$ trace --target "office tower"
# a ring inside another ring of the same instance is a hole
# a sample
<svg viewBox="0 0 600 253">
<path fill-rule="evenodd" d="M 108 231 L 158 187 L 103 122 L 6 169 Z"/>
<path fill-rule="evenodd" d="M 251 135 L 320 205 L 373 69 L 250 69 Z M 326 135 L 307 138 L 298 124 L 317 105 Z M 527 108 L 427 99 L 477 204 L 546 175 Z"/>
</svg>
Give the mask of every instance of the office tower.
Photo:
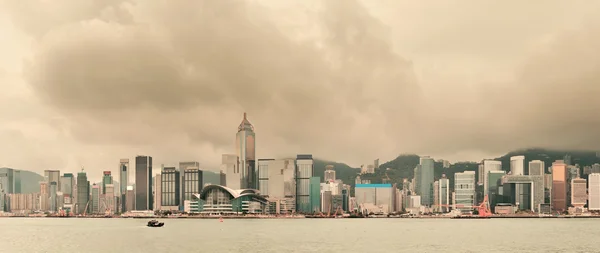
<svg viewBox="0 0 600 253">
<path fill-rule="evenodd" d="M 380 212 L 386 214 L 392 212 L 393 206 L 392 207 L 393 200 L 392 184 L 360 184 L 355 186 L 355 194 L 357 203 L 363 210 L 365 209 L 369 212 L 379 213 Z"/>
<path fill-rule="evenodd" d="M 91 196 L 90 209 L 90 213 L 95 214 L 101 213 L 100 212 L 100 204 L 101 186 L 98 184 L 96 184 L 94 183 L 91 188 Z"/>
<path fill-rule="evenodd" d="M 600 173 L 600 164 L 596 163 L 592 165 L 591 168 L 591 173 Z"/>
<path fill-rule="evenodd" d="M 89 198 L 89 190 L 90 186 L 87 177 L 86 173 L 82 171 L 77 174 L 77 213 L 80 214 L 84 214 L 86 211 L 86 207 L 88 206 Z"/>
<path fill-rule="evenodd" d="M 55 212 L 58 210 L 57 207 L 57 182 L 53 182 L 50 182 L 50 189 L 49 196 L 50 194 L 49 210 L 53 212 Z"/>
<path fill-rule="evenodd" d="M 269 165 L 270 161 L 273 161 L 273 159 L 259 159 L 257 163 L 258 167 L 258 186 L 257 188 L 262 196 L 269 196 L 268 190 L 269 182 Z"/>
<path fill-rule="evenodd" d="M 489 194 L 488 190 L 491 187 L 488 181 L 488 173 L 494 171 L 502 171 L 502 165 L 501 161 L 489 160 L 484 160 L 483 163 L 483 176 L 484 196 Z"/>
<path fill-rule="evenodd" d="M 60 187 L 64 197 L 68 199 L 65 203 L 69 204 L 73 202 L 73 189 L 76 184 L 75 183 L 75 179 L 72 173 L 64 173 L 64 174 L 60 179 L 61 185 Z"/>
<path fill-rule="evenodd" d="M 472 210 L 475 203 L 475 171 L 463 171 L 465 172 L 455 173 L 454 188 L 455 192 L 455 196 L 454 200 L 456 205 L 456 209 L 465 210 Z"/>
<path fill-rule="evenodd" d="M 552 165 L 552 204 L 552 209 L 556 211 L 563 212 L 567 210 L 567 165 L 561 160 L 556 160 Z"/>
<path fill-rule="evenodd" d="M 573 165 L 572 163 L 572 159 L 571 155 L 567 154 L 564 157 L 563 161 L 567 166 L 572 165 Z"/>
<path fill-rule="evenodd" d="M 268 196 L 269 200 L 272 201 L 279 202 L 281 212 L 288 213 L 292 212 L 296 210 L 296 196 L 295 161 L 292 159 L 281 159 L 277 160 L 262 161 L 263 165 L 263 169 L 261 172 L 259 169 L 259 177 L 261 173 L 267 173 L 266 177 L 268 180 L 258 181 L 263 182 L 262 186 L 265 190 L 264 194 L 261 190 L 260 194 L 264 196 Z M 268 164 L 264 167 L 264 163 Z"/>
<path fill-rule="evenodd" d="M 488 195 L 488 202 L 489 200 L 491 210 L 494 210 L 495 205 L 497 204 L 500 199 L 500 197 L 502 194 L 499 189 L 499 185 L 501 185 L 502 177 L 506 175 L 505 171 L 499 170 L 501 171 L 489 171 L 486 176 L 487 188 L 485 188 L 485 194 Z"/>
<path fill-rule="evenodd" d="M 525 170 L 524 166 L 525 158 L 524 156 L 514 156 L 510 158 L 510 166 L 511 174 L 514 175 L 525 175 Z"/>
<path fill-rule="evenodd" d="M 50 197 L 49 192 L 50 190 L 47 182 L 45 181 L 41 181 L 40 184 L 40 210 L 44 211 L 48 211 L 50 207 L 49 203 L 49 199 Z"/>
<path fill-rule="evenodd" d="M 226 186 L 226 176 L 225 171 L 220 170 L 219 173 L 220 179 L 220 183 L 218 183 L 222 186 Z"/>
<path fill-rule="evenodd" d="M 315 213 L 321 211 L 321 205 L 320 182 L 320 178 L 318 177 L 311 177 L 309 180 L 309 199 L 310 203 L 311 204 L 306 207 L 308 210 L 301 210 L 297 209 L 297 211 L 302 212 L 311 213 Z M 306 181 L 302 181 L 303 183 Z M 297 198 L 296 201 L 298 202 Z M 298 206 L 298 204 L 295 205 Z"/>
<path fill-rule="evenodd" d="M 587 203 L 587 180 L 580 178 L 575 178 L 571 180 L 571 205 L 575 207 L 579 207 L 583 208 Z"/>
<path fill-rule="evenodd" d="M 125 211 L 128 211 L 135 210 L 135 203 L 136 205 L 135 196 L 135 191 L 133 186 L 127 186 L 126 193 L 126 206 Z"/>
<path fill-rule="evenodd" d="M 312 155 L 308 154 L 303 155 L 297 155 L 296 162 L 296 211 L 303 213 L 311 213 L 313 208 L 310 197 L 310 179 L 314 174 L 314 165 Z"/>
<path fill-rule="evenodd" d="M 105 171 L 103 172 L 102 185 L 102 194 L 106 194 L 106 193 L 105 189 L 107 184 L 113 184 L 113 180 L 111 171 Z"/>
<path fill-rule="evenodd" d="M 154 191 L 152 196 L 153 198 L 154 205 L 153 207 L 155 211 L 158 210 L 162 210 L 162 179 L 161 174 L 156 174 L 153 178 L 152 182 L 153 186 L 153 191 Z M 164 167 L 161 167 L 161 173 L 163 169 L 164 171 Z"/>
<path fill-rule="evenodd" d="M 199 194 L 202 189 L 203 176 L 202 175 L 203 171 L 200 170 L 200 166 L 199 162 L 195 161 L 191 161 L 187 162 L 179 162 L 180 184 L 180 193 L 179 209 L 183 211 L 183 204 L 185 200 L 191 200 L 192 194 Z"/>
<path fill-rule="evenodd" d="M 58 186 L 57 191 L 61 191 L 62 190 L 60 187 L 61 183 L 60 182 L 60 171 L 58 170 L 45 170 L 44 173 L 45 179 L 48 184 L 48 187 L 50 187 L 50 183 L 52 182 L 56 182 L 57 186 Z"/>
<path fill-rule="evenodd" d="M 600 211 L 600 173 L 593 173 L 588 176 L 589 181 L 589 185 L 588 208 L 591 211 Z"/>
<path fill-rule="evenodd" d="M 542 161 L 538 160 L 534 160 L 529 162 L 529 175 L 543 176 L 545 172 L 544 173 L 545 167 L 545 163 Z"/>
<path fill-rule="evenodd" d="M 180 181 L 181 177 L 180 175 L 180 171 L 173 167 L 166 167 L 162 169 L 160 176 L 157 175 L 156 179 L 160 178 L 160 184 L 156 183 L 160 186 L 160 196 L 161 210 L 178 210 L 180 205 L 180 190 L 181 186 Z"/>
<path fill-rule="evenodd" d="M 421 197 L 422 205 L 430 207 L 433 203 L 433 196 L 432 198 L 433 193 L 434 171 L 434 160 L 428 156 L 420 157 L 420 167 L 421 171 L 420 176 L 420 193 Z"/>
<path fill-rule="evenodd" d="M 333 165 L 328 165 L 327 164 L 326 169 L 324 172 L 324 178 L 325 182 L 334 181 L 336 180 L 336 172 Z"/>
<path fill-rule="evenodd" d="M 484 164 L 479 164 L 477 173 L 478 177 L 477 184 L 480 185 L 484 185 L 485 175 L 486 173 L 484 171 Z"/>
<path fill-rule="evenodd" d="M 413 186 L 412 192 L 416 195 L 420 195 L 421 193 L 421 185 L 420 187 L 421 181 L 421 175 L 422 169 L 421 171 L 421 166 L 419 163 L 414 169 L 414 174 L 413 183 L 412 188 Z"/>
<path fill-rule="evenodd" d="M 438 184 L 439 200 L 437 204 L 439 205 L 440 209 L 439 208 L 440 211 L 445 213 L 450 211 L 448 205 L 450 205 L 450 182 L 448 178 L 446 178 L 445 173 L 440 180 L 439 178 Z"/>
<path fill-rule="evenodd" d="M 136 210 L 153 210 L 152 183 L 152 157 L 148 156 L 137 156 L 135 159 L 136 163 L 135 174 L 135 192 L 136 196 L 135 201 L 135 206 Z"/>
<path fill-rule="evenodd" d="M 110 214 L 112 214 L 116 212 L 116 203 L 115 188 L 114 184 L 106 184 L 104 189 L 105 193 L 104 195 L 105 203 L 105 207 L 106 211 Z"/>
<path fill-rule="evenodd" d="M 6 194 L 21 193 L 21 173 L 19 170 L 15 170 L 10 168 L 0 168 L 0 185 L 1 183 L 5 193 Z"/>
<path fill-rule="evenodd" d="M 120 159 L 119 168 L 119 180 L 120 186 L 121 208 L 121 212 L 123 212 L 128 209 L 127 208 L 126 206 L 127 202 L 127 188 L 129 184 L 129 159 Z"/>
<path fill-rule="evenodd" d="M 433 188 L 433 208 L 434 212 L 438 212 L 439 211 L 441 206 L 439 204 L 440 199 L 439 190 L 439 181 L 434 181 Z"/>
<path fill-rule="evenodd" d="M 240 163 L 239 159 L 236 155 L 230 154 L 223 154 L 222 159 L 221 170 L 226 172 L 226 187 L 233 189 L 241 189 L 241 182 Z"/>
<path fill-rule="evenodd" d="M 179 173 L 183 173 L 183 182 L 180 184 L 183 189 L 183 195 L 180 199 L 180 210 L 183 210 L 183 205 L 184 201 L 191 201 L 194 194 L 200 194 L 203 188 L 203 171 L 196 167 L 188 167 Z"/>
<path fill-rule="evenodd" d="M 238 127 L 238 131 L 236 135 L 236 149 L 237 155 L 239 159 L 240 177 L 241 180 L 239 189 L 245 189 L 249 188 L 253 189 L 257 189 L 257 182 L 255 182 L 256 173 L 255 168 L 255 135 L 254 128 L 250 122 L 247 119 L 246 113 L 244 113 L 243 119 Z"/>
</svg>

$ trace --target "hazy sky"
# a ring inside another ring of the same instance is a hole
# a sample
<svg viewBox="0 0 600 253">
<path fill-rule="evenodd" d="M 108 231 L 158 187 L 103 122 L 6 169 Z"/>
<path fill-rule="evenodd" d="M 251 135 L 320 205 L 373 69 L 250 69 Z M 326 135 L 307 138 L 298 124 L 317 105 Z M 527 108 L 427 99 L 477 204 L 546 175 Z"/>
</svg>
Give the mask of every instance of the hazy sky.
<svg viewBox="0 0 600 253">
<path fill-rule="evenodd" d="M 119 159 L 144 154 L 154 156 L 156 168 L 183 160 L 197 160 L 206 168 L 216 170 L 222 153 L 234 153 L 235 133 L 245 111 L 256 128 L 258 158 L 279 158 L 304 153 L 357 166 L 377 158 L 386 161 L 401 153 L 415 153 L 452 160 L 476 160 L 500 155 L 512 149 L 530 147 L 600 149 L 600 15 L 600 1 L 582 0 L 563 1 L 551 0 L 450 0 L 428 1 L 406 0 L 312 0 L 298 1 L 266 0 L 239 1 L 189 0 L 150 1 L 134 0 L 0 0 L 0 165 L 40 172 L 47 168 L 73 172 L 84 166 L 99 179 L 103 169 L 117 170 Z"/>
</svg>

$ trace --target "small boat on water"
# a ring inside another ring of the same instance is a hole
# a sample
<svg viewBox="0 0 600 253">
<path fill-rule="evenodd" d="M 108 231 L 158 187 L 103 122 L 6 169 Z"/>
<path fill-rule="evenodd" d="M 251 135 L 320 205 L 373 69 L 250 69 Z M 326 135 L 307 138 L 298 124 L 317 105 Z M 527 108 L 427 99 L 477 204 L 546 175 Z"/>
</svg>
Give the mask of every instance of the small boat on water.
<svg viewBox="0 0 600 253">
<path fill-rule="evenodd" d="M 148 222 L 147 226 L 150 227 L 160 227 L 164 226 L 164 223 L 163 222 L 159 222 L 156 220 L 152 220 Z"/>
</svg>

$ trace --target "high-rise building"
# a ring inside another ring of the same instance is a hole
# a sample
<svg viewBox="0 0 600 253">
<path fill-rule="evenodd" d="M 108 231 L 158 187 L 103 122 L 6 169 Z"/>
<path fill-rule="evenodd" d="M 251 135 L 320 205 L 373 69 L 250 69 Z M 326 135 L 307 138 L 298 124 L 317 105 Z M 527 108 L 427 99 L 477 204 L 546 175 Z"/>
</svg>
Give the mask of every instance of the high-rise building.
<svg viewBox="0 0 600 253">
<path fill-rule="evenodd" d="M 588 176 L 589 182 L 588 209 L 591 211 L 600 211 L 600 173 L 593 173 Z"/>
<path fill-rule="evenodd" d="M 465 210 L 472 210 L 476 200 L 475 195 L 475 171 L 463 171 L 465 172 L 455 173 L 454 187 L 455 193 L 455 199 L 456 209 Z"/>
<path fill-rule="evenodd" d="M 40 210 L 44 211 L 48 211 L 50 207 L 49 200 L 50 202 L 50 197 L 49 192 L 50 190 L 47 182 L 45 181 L 41 181 L 40 184 Z"/>
<path fill-rule="evenodd" d="M 514 175 L 525 175 L 525 169 L 524 165 L 525 161 L 525 156 L 514 156 L 510 158 L 510 166 L 511 174 Z"/>
<path fill-rule="evenodd" d="M 135 190 L 133 186 L 127 186 L 126 195 L 125 201 L 126 199 L 125 211 L 129 211 L 137 209 L 135 207 L 136 202 L 135 199 Z"/>
<path fill-rule="evenodd" d="M 180 199 L 180 210 L 182 210 L 184 201 L 191 201 L 194 194 L 198 194 L 202 191 L 203 187 L 203 171 L 196 167 L 187 167 L 179 173 L 183 173 L 183 181 L 181 184 L 181 188 L 183 188 L 183 195 Z"/>
<path fill-rule="evenodd" d="M 587 201 L 587 180 L 580 178 L 575 178 L 571 180 L 571 205 L 575 207 L 583 207 L 586 205 Z"/>
<path fill-rule="evenodd" d="M 321 201 L 320 188 L 320 177 L 311 177 L 309 180 L 309 186 L 310 190 L 309 195 L 310 207 L 308 207 L 311 213 L 312 212 L 317 212 L 321 211 L 320 206 Z"/>
<path fill-rule="evenodd" d="M 312 212 L 312 205 L 310 197 L 310 179 L 314 174 L 314 165 L 312 155 L 308 154 L 303 155 L 299 154 L 296 159 L 296 211 L 303 213 L 308 213 Z"/>
<path fill-rule="evenodd" d="M 57 187 L 57 191 L 61 191 L 62 190 L 60 187 L 61 183 L 60 182 L 60 171 L 58 170 L 45 170 L 44 172 L 44 176 L 48 186 L 49 188 L 51 182 L 56 182 Z"/>
<path fill-rule="evenodd" d="M 421 186 L 420 188 L 421 180 L 421 175 L 422 169 L 421 171 L 421 166 L 419 163 L 414 169 L 414 175 L 412 187 L 413 188 L 412 191 L 414 194 L 415 195 L 420 195 L 421 193 Z"/>
<path fill-rule="evenodd" d="M 545 172 L 545 164 L 543 161 L 539 160 L 533 160 L 529 162 L 529 175 L 532 175 L 543 176 Z"/>
<path fill-rule="evenodd" d="M 269 167 L 270 161 L 272 161 L 275 159 L 258 159 L 257 165 L 258 167 L 258 172 L 257 170 L 258 178 L 258 186 L 257 188 L 262 196 L 269 196 L 268 188 L 269 184 Z"/>
<path fill-rule="evenodd" d="M 506 175 L 505 171 L 499 170 L 501 171 L 489 171 L 486 176 L 487 188 L 485 188 L 485 194 L 488 195 L 488 199 L 490 206 L 491 210 L 493 211 L 495 206 L 498 202 L 502 193 L 499 189 L 499 185 L 501 185 L 501 183 L 502 177 Z"/>
<path fill-rule="evenodd" d="M 9 168 L 0 168 L 0 183 L 2 186 L 3 191 L 4 189 L 5 194 L 21 193 L 21 182 L 20 171 Z"/>
<path fill-rule="evenodd" d="M 180 172 L 174 167 L 164 167 L 161 172 L 160 177 L 160 182 L 161 210 L 178 210 L 180 205 L 180 186 L 181 188 L 180 179 Z"/>
<path fill-rule="evenodd" d="M 184 201 L 187 200 L 191 200 L 193 194 L 199 194 L 202 189 L 203 172 L 200 168 L 200 163 L 196 161 L 190 161 L 186 162 L 179 162 L 180 184 L 180 194 L 179 209 L 183 211 Z"/>
<path fill-rule="evenodd" d="M 325 182 L 334 181 L 336 180 L 336 172 L 333 165 L 328 165 L 327 164 L 326 169 L 324 172 L 324 178 Z"/>
<path fill-rule="evenodd" d="M 86 212 L 86 207 L 90 208 L 88 206 L 88 205 L 90 193 L 89 194 L 90 186 L 88 179 L 87 181 L 87 176 L 85 172 L 82 171 L 77 174 L 77 212 L 78 214 L 82 214 Z"/>
<path fill-rule="evenodd" d="M 238 155 L 228 154 L 223 154 L 222 157 L 221 171 L 224 171 L 226 174 L 226 187 L 233 189 L 241 189 L 242 186 L 241 183 L 240 163 Z"/>
<path fill-rule="evenodd" d="M 129 185 L 129 159 L 120 159 L 119 168 L 119 176 L 120 190 L 120 194 L 121 212 L 125 212 L 126 209 L 127 211 L 126 203 L 127 205 L 127 188 Z"/>
<path fill-rule="evenodd" d="M 372 212 L 375 213 L 382 213 L 386 214 L 393 211 L 393 200 L 392 184 L 360 184 L 355 186 L 355 193 L 357 204 L 361 207 L 361 211 L 365 211 L 368 213 Z"/>
<path fill-rule="evenodd" d="M 52 181 L 51 183 L 50 181 L 50 190 L 49 194 L 50 196 L 49 207 L 50 211 L 54 212 L 58 211 L 57 204 L 57 191 L 58 185 L 57 187 L 57 182 Z"/>
<path fill-rule="evenodd" d="M 421 190 L 420 192 L 421 196 L 422 205 L 427 206 L 431 206 L 433 203 L 433 199 L 432 197 L 433 193 L 434 171 L 434 160 L 428 156 L 420 157 L 420 167 L 421 171 L 420 176 L 420 184 L 419 186 Z"/>
<path fill-rule="evenodd" d="M 477 173 L 478 177 L 477 184 L 480 185 L 484 185 L 485 175 L 486 173 L 484 171 L 484 164 L 479 164 Z"/>
<path fill-rule="evenodd" d="M 153 210 L 152 183 L 152 157 L 148 156 L 138 156 L 135 158 L 136 162 L 135 183 L 135 192 L 136 196 L 135 201 L 136 202 L 135 206 L 136 210 Z"/>
<path fill-rule="evenodd" d="M 94 183 L 91 188 L 91 196 L 90 207 L 90 211 L 92 214 L 96 214 L 100 213 L 100 205 L 101 189 L 101 185 L 97 184 Z"/>
<path fill-rule="evenodd" d="M 107 184 L 113 184 L 113 178 L 111 174 L 111 171 L 105 171 L 103 172 L 102 185 L 102 194 L 106 194 L 106 190 L 105 189 Z"/>
<path fill-rule="evenodd" d="M 437 204 L 440 208 L 439 209 L 440 211 L 445 213 L 450 211 L 448 205 L 450 205 L 450 182 L 448 178 L 446 178 L 445 174 L 443 174 L 441 179 L 438 180 L 438 186 L 439 198 Z"/>
<path fill-rule="evenodd" d="M 241 189 L 245 189 L 249 188 L 253 189 L 257 189 L 255 161 L 255 135 L 254 128 L 250 122 L 247 119 L 246 113 L 244 113 L 243 119 L 238 127 L 238 131 L 236 135 L 236 149 L 240 164 L 239 166 L 241 171 L 240 176 L 241 179 L 240 186 Z"/>
<path fill-rule="evenodd" d="M 552 209 L 556 211 L 563 212 L 567 210 L 567 165 L 561 160 L 556 160 L 552 165 L 552 195 L 551 193 L 552 199 L 551 203 L 552 205 Z"/>
<path fill-rule="evenodd" d="M 599 173 L 600 175 L 600 164 L 596 163 L 592 165 L 591 168 L 591 173 Z"/>
<path fill-rule="evenodd" d="M 484 196 L 489 194 L 488 190 L 491 187 L 488 181 L 488 173 L 494 171 L 502 171 L 502 165 L 501 161 L 491 160 L 484 160 L 483 163 L 483 176 Z"/>
<path fill-rule="evenodd" d="M 106 184 L 104 187 L 105 195 L 104 193 L 105 208 L 104 206 L 105 211 L 111 214 L 115 213 L 116 209 L 116 207 L 115 186 L 112 184 Z"/>
<path fill-rule="evenodd" d="M 162 188 L 161 190 L 162 184 L 162 179 L 161 174 L 156 174 L 153 178 L 152 182 L 153 186 L 153 191 L 154 191 L 152 196 L 154 205 L 153 207 L 155 211 L 158 210 L 162 210 Z M 164 167 L 160 170 L 164 169 Z"/>
<path fill-rule="evenodd" d="M 60 180 L 61 184 L 61 188 L 64 197 L 69 199 L 69 203 L 71 203 L 73 196 L 73 189 L 76 184 L 75 183 L 75 179 L 72 173 L 64 173 Z"/>
</svg>

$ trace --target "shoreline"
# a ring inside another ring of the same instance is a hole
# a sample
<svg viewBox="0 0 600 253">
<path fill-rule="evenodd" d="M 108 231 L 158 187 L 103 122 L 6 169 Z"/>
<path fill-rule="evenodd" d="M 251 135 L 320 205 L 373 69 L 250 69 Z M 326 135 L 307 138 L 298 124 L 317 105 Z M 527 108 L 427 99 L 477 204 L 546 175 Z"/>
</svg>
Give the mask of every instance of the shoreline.
<svg viewBox="0 0 600 253">
<path fill-rule="evenodd" d="M 403 217 L 324 217 L 316 217 L 294 216 L 289 217 L 263 216 L 190 216 L 162 217 L 164 216 L 122 217 L 88 216 L 84 217 L 76 216 L 0 216 L 0 218 L 47 218 L 62 219 L 66 218 L 73 219 L 71 218 L 98 219 L 221 219 L 219 218 L 226 219 L 457 219 L 451 216 L 425 216 Z M 493 216 L 485 219 L 600 219 L 600 216 L 530 216 L 508 215 L 503 215 L 501 216 Z M 460 219 L 476 219 L 480 218 L 469 218 L 469 216 L 463 216 L 463 218 L 457 218 Z"/>
</svg>

